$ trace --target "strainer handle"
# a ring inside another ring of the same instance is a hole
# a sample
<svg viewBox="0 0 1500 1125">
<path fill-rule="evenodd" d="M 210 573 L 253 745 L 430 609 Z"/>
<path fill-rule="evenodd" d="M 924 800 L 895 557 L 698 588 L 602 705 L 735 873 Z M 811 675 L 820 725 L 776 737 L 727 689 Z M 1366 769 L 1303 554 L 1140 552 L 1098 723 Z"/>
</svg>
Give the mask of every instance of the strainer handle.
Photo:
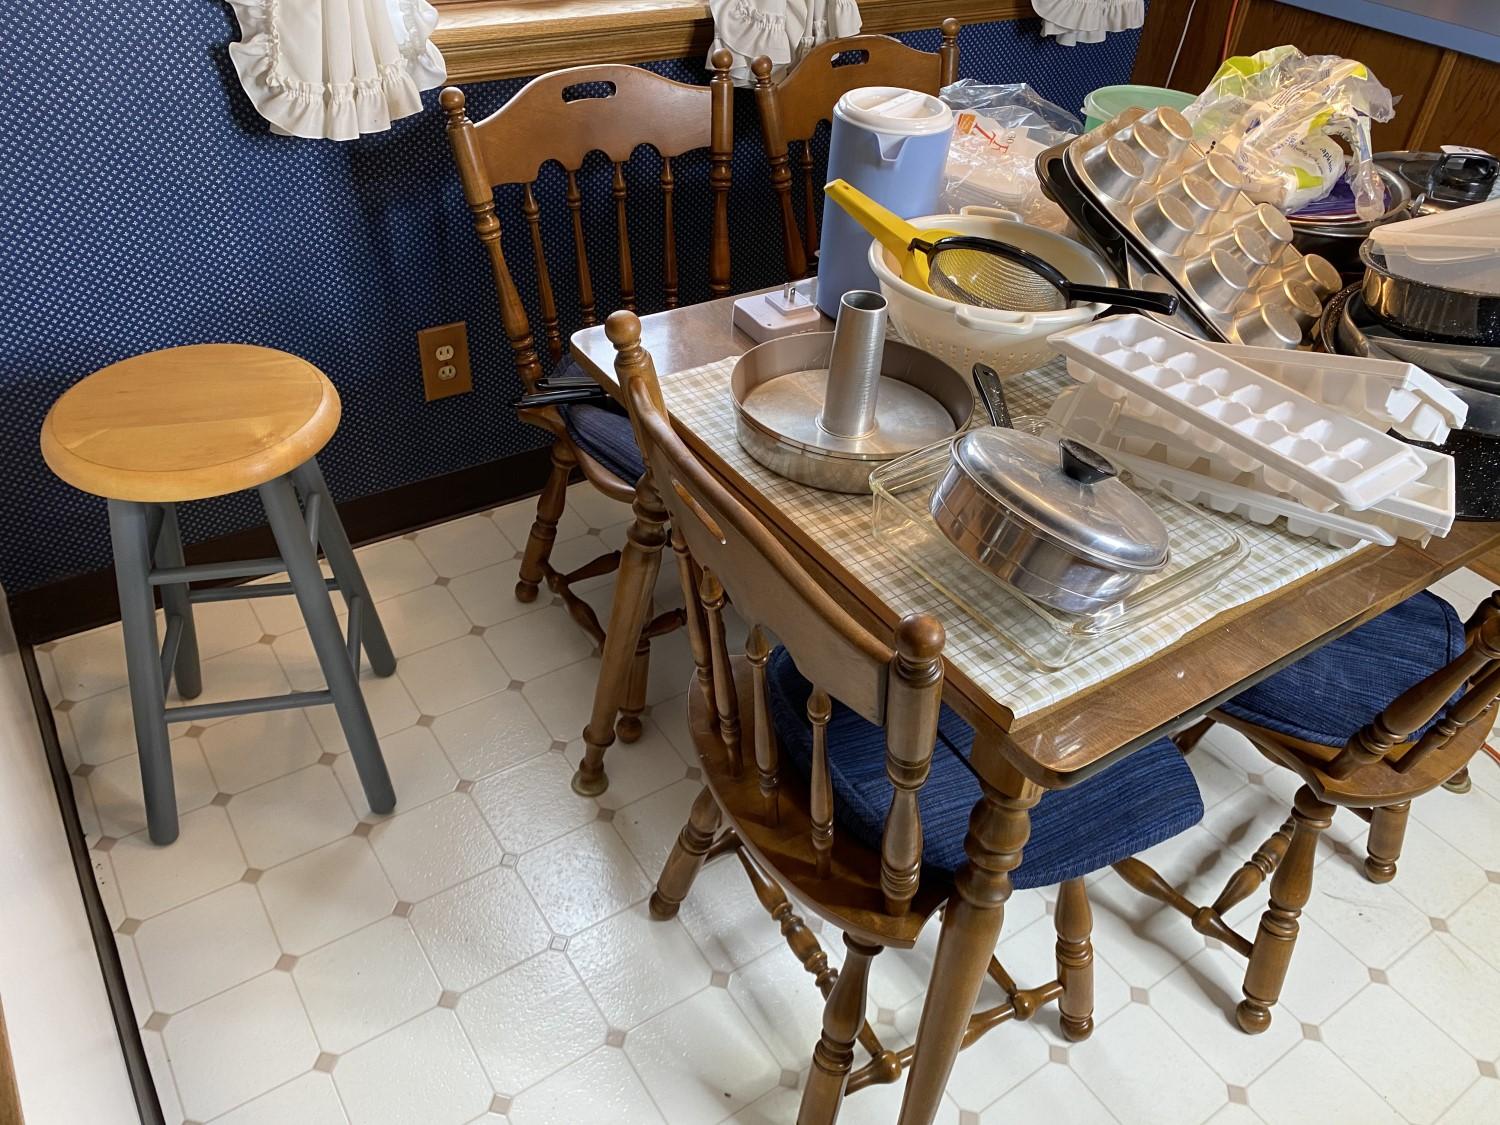
<svg viewBox="0 0 1500 1125">
<path fill-rule="evenodd" d="M 1161 313 L 1165 315 L 1173 315 L 1178 308 L 1179 298 L 1174 294 L 1142 290 L 1087 285 L 1070 283 L 1067 288 L 1069 297 L 1072 301 L 1101 303 L 1120 307 Z"/>
</svg>

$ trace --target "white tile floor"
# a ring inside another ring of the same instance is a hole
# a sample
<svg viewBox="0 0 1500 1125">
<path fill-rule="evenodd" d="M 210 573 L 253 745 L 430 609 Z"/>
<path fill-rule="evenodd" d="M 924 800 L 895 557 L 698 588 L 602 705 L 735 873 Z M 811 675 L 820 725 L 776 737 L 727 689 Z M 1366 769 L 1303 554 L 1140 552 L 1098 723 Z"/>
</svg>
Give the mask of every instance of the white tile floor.
<svg viewBox="0 0 1500 1125">
<path fill-rule="evenodd" d="M 792 1121 L 820 1015 L 818 996 L 729 860 L 707 867 L 676 921 L 649 921 L 643 901 L 699 786 L 683 720 L 687 659 L 681 639 L 658 645 L 644 738 L 609 755 L 610 791 L 596 802 L 568 789 L 598 665 L 590 646 L 548 597 L 526 607 L 511 596 L 532 501 L 362 549 L 360 557 L 401 661 L 395 678 L 364 682 L 401 803 L 395 817 L 369 817 L 332 711 L 249 716 L 189 727 L 173 742 L 183 834 L 165 850 L 146 842 L 118 629 L 102 629 L 47 646 L 39 655 L 161 1100 L 170 1121 L 318 1125 L 322 1122 L 553 1125 L 649 1122 L 758 1125 Z M 1268 1034 L 1246 1038 L 1229 1022 L 1242 964 L 1106 873 L 1093 878 L 1099 1026 L 1089 1043 L 1066 1045 L 1051 1013 L 999 1029 L 959 1059 L 944 1105 L 944 1122 L 1276 1123 L 1497 1122 L 1500 1104 L 1500 767 L 1479 757 L 1469 796 L 1437 792 L 1417 804 L 1400 875 L 1393 886 L 1373 887 L 1357 871 L 1363 826 L 1350 816 L 1330 831 L 1283 1003 Z M 1283 817 L 1294 785 L 1232 736 L 1216 730 L 1191 759 L 1210 808 L 1204 823 L 1149 857 L 1204 899 Z M 252 695 L 318 685 L 319 674 L 293 605 L 283 598 L 199 607 L 208 695 Z M 876 959 L 870 1015 L 889 1042 L 911 1041 L 938 927 L 931 924 L 918 950 Z M 1053 936 L 1044 893 L 1018 892 L 1009 908 L 1001 956 L 1023 983 L 1051 977 Z M 556 556 L 572 566 L 620 542 L 626 509 L 574 488 Z M 843 1121 L 892 1122 L 901 1089 L 876 1086 L 849 1099 Z M 1489 586 L 1462 572 L 1439 586 L 1465 612 Z M 1259 901 L 1252 899 L 1234 918 L 1248 932 Z"/>
</svg>

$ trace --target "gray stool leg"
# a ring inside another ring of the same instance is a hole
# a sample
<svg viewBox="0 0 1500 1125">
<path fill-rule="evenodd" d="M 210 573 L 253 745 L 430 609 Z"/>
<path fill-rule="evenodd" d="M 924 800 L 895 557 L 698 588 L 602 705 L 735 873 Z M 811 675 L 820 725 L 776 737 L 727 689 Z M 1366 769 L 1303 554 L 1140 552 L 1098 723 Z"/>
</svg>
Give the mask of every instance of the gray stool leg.
<svg viewBox="0 0 1500 1125">
<path fill-rule="evenodd" d="M 175 616 L 181 619 L 181 634 L 174 667 L 174 678 L 178 694 L 182 699 L 192 699 L 201 694 L 202 682 L 198 643 L 188 583 L 161 586 L 161 597 L 163 608 L 169 618 Z M 184 559 L 175 505 L 165 503 L 161 508 L 162 514 L 161 527 L 156 542 L 155 562 L 158 567 L 167 568 L 183 567 Z"/>
<path fill-rule="evenodd" d="M 304 498 L 317 493 L 321 498 L 322 511 L 319 518 L 318 538 L 347 604 L 357 596 L 361 609 L 361 645 L 376 674 L 385 677 L 395 673 L 396 659 L 355 556 L 319 467 L 313 458 L 292 472 L 292 478 Z"/>
<path fill-rule="evenodd" d="M 152 516 L 151 505 L 109 500 L 108 506 L 131 700 L 150 840 L 159 845 L 171 844 L 178 836 L 178 820 L 169 741 L 164 710 L 164 688 L 152 590 L 150 585 Z"/>
<path fill-rule="evenodd" d="M 381 815 L 395 808 L 395 795 L 359 684 L 357 668 L 346 648 L 290 478 L 285 475 L 259 486 L 259 492 L 333 701 L 371 811 Z"/>
</svg>

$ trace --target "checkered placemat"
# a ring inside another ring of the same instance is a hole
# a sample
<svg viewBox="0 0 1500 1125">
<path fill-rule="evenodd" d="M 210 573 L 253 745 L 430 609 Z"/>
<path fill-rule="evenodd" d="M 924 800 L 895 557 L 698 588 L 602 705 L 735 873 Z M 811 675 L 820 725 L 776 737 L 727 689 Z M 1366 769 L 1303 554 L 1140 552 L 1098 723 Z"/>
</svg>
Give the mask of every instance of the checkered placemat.
<svg viewBox="0 0 1500 1125">
<path fill-rule="evenodd" d="M 664 398 L 671 415 L 690 429 L 749 485 L 811 535 L 840 564 L 899 614 L 920 611 L 938 616 L 947 630 L 946 658 L 1019 718 L 1052 705 L 1147 659 L 1216 615 L 1266 594 L 1341 559 L 1359 548 L 1342 549 L 1228 516 L 1212 517 L 1232 524 L 1249 545 L 1249 555 L 1221 581 L 1177 609 L 1122 635 L 1057 672 L 1041 672 L 988 626 L 955 603 L 872 535 L 872 497 L 825 492 L 781 478 L 751 459 L 738 445 L 729 387 L 734 356 L 700 367 L 661 377 Z M 1042 415 L 1069 381 L 1062 361 L 1005 381 L 1007 401 L 1013 415 Z M 1173 535 L 1191 534 L 1190 528 L 1176 528 Z"/>
</svg>

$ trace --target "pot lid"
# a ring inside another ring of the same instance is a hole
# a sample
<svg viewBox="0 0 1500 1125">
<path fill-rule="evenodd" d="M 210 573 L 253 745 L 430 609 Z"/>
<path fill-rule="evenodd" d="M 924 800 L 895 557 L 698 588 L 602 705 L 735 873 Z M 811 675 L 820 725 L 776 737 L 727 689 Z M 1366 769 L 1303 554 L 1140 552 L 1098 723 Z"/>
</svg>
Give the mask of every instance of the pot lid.
<svg viewBox="0 0 1500 1125">
<path fill-rule="evenodd" d="M 948 132 L 952 126 L 952 110 L 938 98 L 921 91 L 889 86 L 871 86 L 853 89 L 843 95 L 835 105 L 835 113 L 854 124 L 881 134 L 901 136 L 929 135 Z"/>
<path fill-rule="evenodd" d="M 974 483 L 1008 511 L 1047 538 L 1092 561 L 1115 569 L 1145 572 L 1161 569 L 1169 554 L 1167 530 L 1155 511 L 1117 476 L 1115 468 L 1103 455 L 1074 439 L 1052 440 L 1013 429 L 989 427 L 967 432 L 955 441 L 952 457 Z"/>
</svg>

